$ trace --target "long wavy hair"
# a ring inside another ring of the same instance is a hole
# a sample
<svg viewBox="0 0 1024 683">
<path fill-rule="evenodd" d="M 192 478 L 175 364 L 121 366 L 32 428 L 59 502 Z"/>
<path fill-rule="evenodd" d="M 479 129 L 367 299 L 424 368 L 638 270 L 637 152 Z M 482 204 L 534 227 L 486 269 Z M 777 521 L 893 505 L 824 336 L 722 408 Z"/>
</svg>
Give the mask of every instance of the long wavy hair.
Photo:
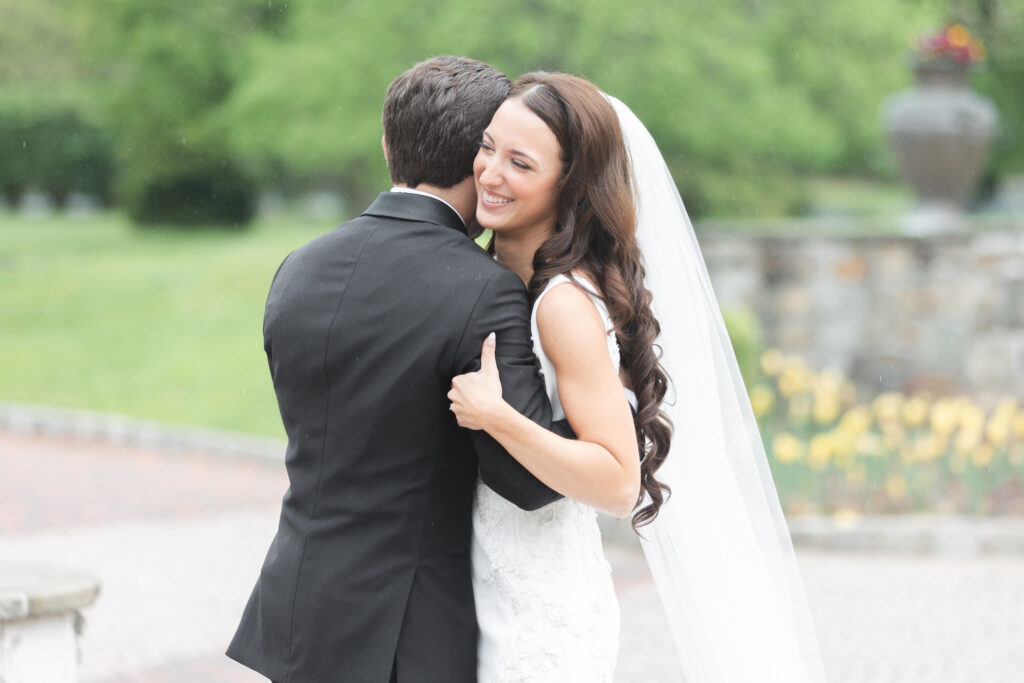
<svg viewBox="0 0 1024 683">
<path fill-rule="evenodd" d="M 561 147 L 563 170 L 557 188 L 557 218 L 553 235 L 538 248 L 533 259 L 534 272 L 528 286 L 531 298 L 535 299 L 554 275 L 582 272 L 596 284 L 612 318 L 623 365 L 639 401 L 635 421 L 641 455 L 641 490 L 636 505 L 642 504 L 646 494 L 650 502 L 635 512 L 632 523 L 635 530 L 653 520 L 671 490 L 654 476 L 668 454 L 673 425 L 660 409 L 669 381 L 659 362 L 655 341 L 661 329 L 651 310 L 651 295 L 644 285 L 645 269 L 636 236 L 635 180 L 616 112 L 594 84 L 570 74 L 533 72 L 517 78 L 508 97 L 518 99 L 548 125 Z"/>
</svg>

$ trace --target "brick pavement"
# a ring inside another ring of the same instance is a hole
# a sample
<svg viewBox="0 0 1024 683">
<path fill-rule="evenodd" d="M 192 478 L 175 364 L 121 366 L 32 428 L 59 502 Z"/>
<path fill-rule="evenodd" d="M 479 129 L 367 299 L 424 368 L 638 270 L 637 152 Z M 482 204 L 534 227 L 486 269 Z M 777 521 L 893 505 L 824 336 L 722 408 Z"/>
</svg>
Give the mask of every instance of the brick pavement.
<svg viewBox="0 0 1024 683">
<path fill-rule="evenodd" d="M 275 528 L 278 503 L 286 485 L 281 466 L 193 454 L 167 455 L 130 448 L 0 433 L 0 558 L 57 561 L 89 568 L 99 574 L 104 585 L 97 604 L 86 611 L 86 629 L 82 639 L 82 681 L 99 683 L 259 683 L 266 680 L 222 656 Z M 975 557 L 870 556 L 800 552 L 800 560 L 831 683 L 995 683 L 1024 681 L 1024 649 L 1018 645 L 1024 626 L 1024 556 Z M 627 547 L 608 547 L 623 612 L 622 648 L 616 683 L 663 683 L 680 680 L 660 605 L 641 556 Z"/>
<path fill-rule="evenodd" d="M 282 466 L 261 461 L 188 453 L 165 454 L 156 451 L 94 441 L 17 434 L 0 431 L 0 532 L 30 530 L 144 517 L 192 515 L 226 510 L 249 505 L 264 505 L 278 501 L 288 486 Z"/>
</svg>

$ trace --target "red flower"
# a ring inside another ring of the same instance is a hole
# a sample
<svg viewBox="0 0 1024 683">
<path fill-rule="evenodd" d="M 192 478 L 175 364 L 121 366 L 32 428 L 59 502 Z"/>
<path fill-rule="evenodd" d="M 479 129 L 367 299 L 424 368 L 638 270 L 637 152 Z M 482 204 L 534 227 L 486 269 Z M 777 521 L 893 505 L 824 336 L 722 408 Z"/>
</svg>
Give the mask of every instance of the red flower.
<svg viewBox="0 0 1024 683">
<path fill-rule="evenodd" d="M 926 37 L 918 43 L 917 54 L 922 61 L 934 61 L 947 60 L 962 64 L 972 64 L 982 61 L 986 58 L 986 51 L 984 45 L 972 35 L 962 24 L 956 23 L 944 27 L 941 31 Z"/>
</svg>

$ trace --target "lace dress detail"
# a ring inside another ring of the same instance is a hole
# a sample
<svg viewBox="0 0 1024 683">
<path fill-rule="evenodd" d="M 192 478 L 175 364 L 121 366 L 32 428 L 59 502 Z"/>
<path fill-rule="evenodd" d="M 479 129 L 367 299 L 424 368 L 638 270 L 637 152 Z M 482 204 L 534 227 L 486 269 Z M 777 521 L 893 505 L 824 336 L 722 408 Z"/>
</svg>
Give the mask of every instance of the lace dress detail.
<svg viewBox="0 0 1024 683">
<path fill-rule="evenodd" d="M 610 567 L 603 554 L 595 508 L 565 498 L 532 513 L 520 509 L 478 481 L 473 512 L 473 583 L 480 634 L 478 674 L 479 683 L 612 683 L 618 648 L 619 610 L 612 583 Z M 540 360 L 555 419 L 565 418 L 557 392 L 553 367 L 541 348 L 537 327 L 537 306 L 547 291 L 570 280 L 561 274 L 551 279 L 533 306 L 532 327 L 535 353 Z M 619 365 L 619 351 L 605 305 L 585 280 L 577 280 L 591 296 L 609 332 L 609 352 L 617 370 Z"/>
</svg>

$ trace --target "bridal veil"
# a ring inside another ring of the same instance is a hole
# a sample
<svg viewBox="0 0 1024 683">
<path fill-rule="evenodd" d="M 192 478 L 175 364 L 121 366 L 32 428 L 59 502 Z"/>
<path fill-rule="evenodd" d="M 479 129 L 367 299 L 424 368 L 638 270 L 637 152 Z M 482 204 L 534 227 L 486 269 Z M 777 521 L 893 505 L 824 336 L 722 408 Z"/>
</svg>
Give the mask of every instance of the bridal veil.
<svg viewBox="0 0 1024 683">
<path fill-rule="evenodd" d="M 824 683 L 825 675 L 794 551 L 747 394 L 696 238 L 680 195 L 653 138 L 632 111 L 616 98 L 609 97 L 618 115 L 633 164 L 638 188 L 638 238 L 646 263 L 646 285 L 653 295 L 653 311 L 661 326 L 661 362 L 671 381 L 664 408 L 675 427 L 670 452 L 657 477 L 672 487 L 672 495 L 652 524 L 641 528 L 641 542 L 670 625 L 675 646 L 688 683 Z"/>
</svg>

